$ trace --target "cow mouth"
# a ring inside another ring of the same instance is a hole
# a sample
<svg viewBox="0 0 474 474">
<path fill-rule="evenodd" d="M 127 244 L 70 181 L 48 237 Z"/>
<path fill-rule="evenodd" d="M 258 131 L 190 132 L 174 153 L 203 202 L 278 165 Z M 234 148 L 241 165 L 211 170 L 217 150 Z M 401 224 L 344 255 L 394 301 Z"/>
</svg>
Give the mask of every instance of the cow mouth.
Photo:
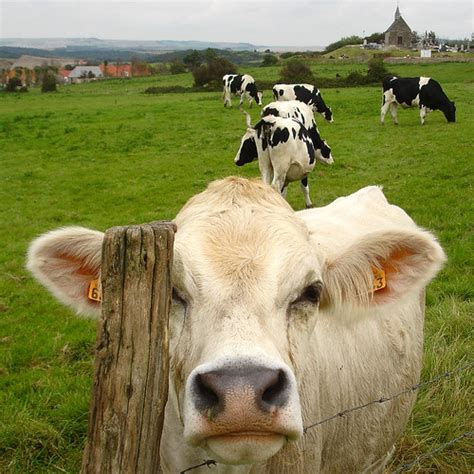
<svg viewBox="0 0 474 474">
<path fill-rule="evenodd" d="M 226 433 L 210 437 L 205 440 L 205 447 L 209 453 L 218 462 L 226 464 L 251 464 L 264 461 L 277 453 L 287 442 L 287 436 L 281 433 L 274 432 L 246 431 L 236 432 Z"/>
</svg>

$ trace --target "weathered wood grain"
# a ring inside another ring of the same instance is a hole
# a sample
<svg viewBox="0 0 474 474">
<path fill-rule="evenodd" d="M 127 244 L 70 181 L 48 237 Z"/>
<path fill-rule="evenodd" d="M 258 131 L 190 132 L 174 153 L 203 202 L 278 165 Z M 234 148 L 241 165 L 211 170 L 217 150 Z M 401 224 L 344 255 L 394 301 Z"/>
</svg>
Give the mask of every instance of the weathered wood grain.
<svg viewBox="0 0 474 474">
<path fill-rule="evenodd" d="M 173 223 L 158 222 L 137 226 L 111 228 L 107 231 L 104 239 L 102 261 L 102 315 L 98 328 L 94 383 L 89 419 L 88 439 L 82 465 L 81 473 L 153 473 L 160 472 L 159 446 L 168 391 L 168 316 L 171 299 L 171 277 L 172 255 L 175 229 Z"/>
</svg>

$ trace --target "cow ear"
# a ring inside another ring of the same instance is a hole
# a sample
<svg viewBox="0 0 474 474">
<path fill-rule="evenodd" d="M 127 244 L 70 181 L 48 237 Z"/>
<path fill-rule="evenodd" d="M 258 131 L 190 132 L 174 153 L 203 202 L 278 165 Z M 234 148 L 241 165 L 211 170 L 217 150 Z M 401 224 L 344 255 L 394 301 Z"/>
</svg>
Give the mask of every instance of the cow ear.
<svg viewBox="0 0 474 474">
<path fill-rule="evenodd" d="M 91 285 L 96 284 L 100 286 L 100 273 L 103 233 L 79 227 L 70 227 L 56 230 L 42 235 L 30 244 L 27 257 L 27 267 L 39 282 L 47 288 L 58 300 L 74 309 L 79 313 L 96 317 L 100 312 L 100 302 L 95 291 L 91 293 Z"/>
<path fill-rule="evenodd" d="M 412 293 L 421 291 L 438 272 L 441 268 L 446 259 L 444 252 L 434 236 L 428 232 L 418 229 L 408 230 L 390 230 L 374 232 L 360 238 L 334 258 L 326 262 L 323 272 L 323 280 L 325 284 L 322 301 L 322 305 L 374 305 L 391 303 Z"/>
</svg>

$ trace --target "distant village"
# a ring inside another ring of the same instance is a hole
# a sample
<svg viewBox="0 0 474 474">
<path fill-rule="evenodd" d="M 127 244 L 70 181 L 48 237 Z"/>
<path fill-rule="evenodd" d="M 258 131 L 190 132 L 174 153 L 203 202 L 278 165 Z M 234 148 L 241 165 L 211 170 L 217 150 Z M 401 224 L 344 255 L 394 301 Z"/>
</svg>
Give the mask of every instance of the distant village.
<svg viewBox="0 0 474 474">
<path fill-rule="evenodd" d="M 158 73 L 169 72 L 173 73 L 173 65 L 169 69 L 163 64 L 155 66 L 141 60 L 136 60 L 128 62 L 104 60 L 101 64 L 91 65 L 86 59 L 41 57 L 30 55 L 22 55 L 13 62 L 0 59 L 0 86 L 5 86 L 11 79 L 15 79 L 23 88 L 38 84 L 45 73 L 53 75 L 56 83 L 71 84 L 100 80 L 149 76 Z M 440 42 L 432 31 L 420 35 L 412 30 L 401 14 L 397 4 L 393 21 L 383 34 L 374 34 L 363 39 L 362 44 L 352 45 L 354 47 L 384 51 L 390 54 L 394 49 L 407 51 L 407 56 L 415 56 L 423 58 L 431 58 L 433 53 L 461 53 L 470 51 L 471 43 L 474 44 L 474 35 L 471 35 L 471 41 L 466 44 L 454 45 L 449 46 Z M 338 59 L 347 59 L 346 55 L 341 55 Z M 185 68 L 178 72 L 185 72 Z"/>
</svg>

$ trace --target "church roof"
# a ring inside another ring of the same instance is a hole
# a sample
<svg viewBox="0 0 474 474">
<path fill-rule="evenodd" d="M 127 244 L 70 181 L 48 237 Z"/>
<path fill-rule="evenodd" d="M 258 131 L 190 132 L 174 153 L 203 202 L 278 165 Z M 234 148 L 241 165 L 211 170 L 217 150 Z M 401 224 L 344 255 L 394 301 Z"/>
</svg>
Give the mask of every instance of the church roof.
<svg viewBox="0 0 474 474">
<path fill-rule="evenodd" d="M 400 29 L 400 27 L 407 29 L 411 31 L 411 29 L 401 15 L 397 18 L 396 18 L 385 32 L 386 33 L 391 31 L 394 29 Z M 398 6 L 397 9 L 398 11 Z"/>
</svg>

